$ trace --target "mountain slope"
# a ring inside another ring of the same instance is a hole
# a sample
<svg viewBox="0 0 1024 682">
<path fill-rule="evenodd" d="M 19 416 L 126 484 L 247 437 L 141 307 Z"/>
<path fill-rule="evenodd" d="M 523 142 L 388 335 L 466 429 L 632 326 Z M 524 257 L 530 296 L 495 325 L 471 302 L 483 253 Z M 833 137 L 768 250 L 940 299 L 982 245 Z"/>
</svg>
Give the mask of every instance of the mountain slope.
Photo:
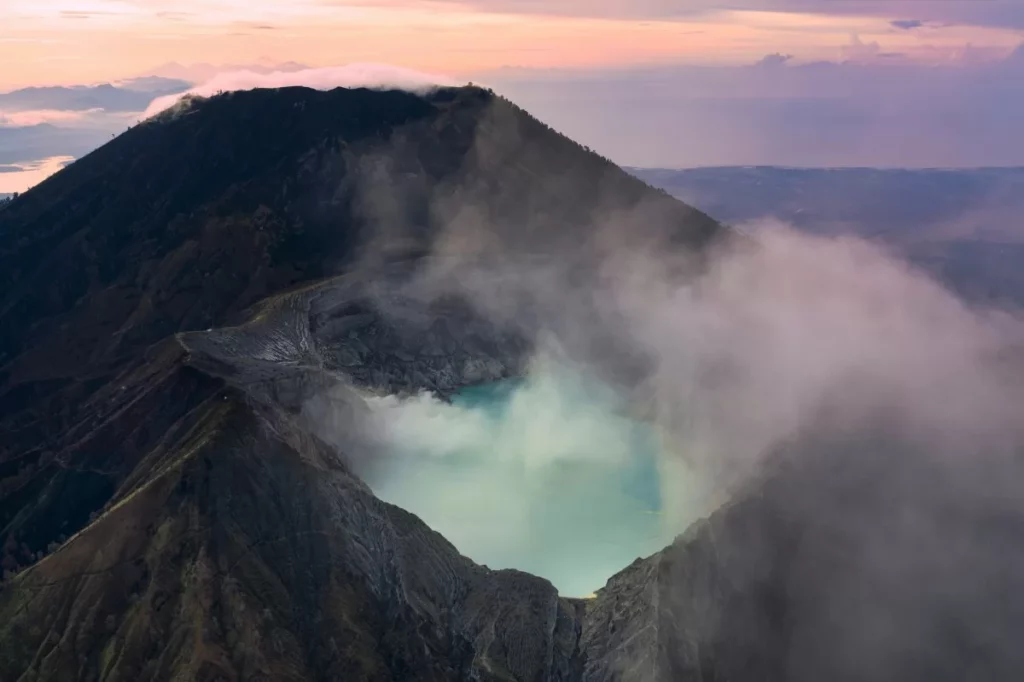
<svg viewBox="0 0 1024 682">
<path fill-rule="evenodd" d="M 385 391 L 429 389 L 444 393 L 463 385 L 516 373 L 529 348 L 515 329 L 496 329 L 459 301 L 439 300 L 429 307 L 381 294 L 380 287 L 405 280 L 467 208 L 508 253 L 567 251 L 591 230 L 595 210 L 643 207 L 653 226 L 666 225 L 674 239 L 697 249 L 721 233 L 713 220 L 650 188 L 553 132 L 513 106 L 479 89 L 442 90 L 428 96 L 361 90 L 319 92 L 297 88 L 232 94 L 189 104 L 129 131 L 12 202 L 0 215 L 0 541 L 5 579 L 0 601 L 0 679 L 580 679 L 581 604 L 558 597 L 548 582 L 515 572 L 492 572 L 471 563 L 412 516 L 376 500 L 350 471 L 360 461 L 355 420 L 326 428 L 308 410 L 344 415 L 356 408 L 345 398 L 350 383 Z"/>
</svg>

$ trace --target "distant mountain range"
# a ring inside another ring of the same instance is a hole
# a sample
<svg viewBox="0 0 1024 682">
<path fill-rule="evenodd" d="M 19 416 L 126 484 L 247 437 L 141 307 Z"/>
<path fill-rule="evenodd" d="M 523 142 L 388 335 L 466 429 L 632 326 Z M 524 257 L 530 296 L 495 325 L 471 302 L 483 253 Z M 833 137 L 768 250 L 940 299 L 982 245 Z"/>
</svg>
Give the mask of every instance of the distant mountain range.
<svg viewBox="0 0 1024 682">
<path fill-rule="evenodd" d="M 0 111 L 52 110 L 57 111 L 85 111 L 97 109 L 109 112 L 143 112 L 155 97 L 187 91 L 191 84 L 185 81 L 165 78 L 147 77 L 122 82 L 115 85 L 107 83 L 93 86 L 49 87 L 31 87 L 0 94 Z"/>
<path fill-rule="evenodd" d="M 187 82 L 155 77 L 147 77 L 111 84 L 87 86 L 26 88 L 0 94 L 0 165 L 35 163 L 54 157 L 79 157 L 92 151 L 132 124 L 155 98 L 184 91 L 191 85 Z"/>
<path fill-rule="evenodd" d="M 727 223 L 738 225 L 771 218 L 815 234 L 854 234 L 883 243 L 931 272 L 965 296 L 975 300 L 1024 305 L 1024 175 L 1024 168 L 942 169 L 808 169 L 773 167 L 723 167 L 678 170 L 660 169 L 631 169 L 635 175 Z"/>
</svg>

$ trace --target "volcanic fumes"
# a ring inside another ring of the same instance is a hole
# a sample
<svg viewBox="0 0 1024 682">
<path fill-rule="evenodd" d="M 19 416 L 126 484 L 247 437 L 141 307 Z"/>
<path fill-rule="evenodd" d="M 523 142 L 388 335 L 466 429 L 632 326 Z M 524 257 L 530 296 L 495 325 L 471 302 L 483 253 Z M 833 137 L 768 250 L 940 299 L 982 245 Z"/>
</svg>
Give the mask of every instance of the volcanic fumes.
<svg viewBox="0 0 1024 682">
<path fill-rule="evenodd" d="M 607 384 L 549 361 L 535 364 L 526 377 L 464 388 L 446 402 L 427 392 L 404 398 L 393 396 L 369 399 L 371 418 L 383 440 L 382 463 L 372 469 L 366 481 L 381 498 L 416 514 L 469 557 L 492 568 L 515 568 L 549 579 L 566 596 L 585 596 L 604 586 L 608 577 L 638 558 L 652 554 L 668 544 L 676 532 L 695 519 L 666 518 L 661 499 L 662 440 L 655 426 L 630 419 L 625 402 Z M 684 483 L 677 481 L 676 495 Z"/>
</svg>

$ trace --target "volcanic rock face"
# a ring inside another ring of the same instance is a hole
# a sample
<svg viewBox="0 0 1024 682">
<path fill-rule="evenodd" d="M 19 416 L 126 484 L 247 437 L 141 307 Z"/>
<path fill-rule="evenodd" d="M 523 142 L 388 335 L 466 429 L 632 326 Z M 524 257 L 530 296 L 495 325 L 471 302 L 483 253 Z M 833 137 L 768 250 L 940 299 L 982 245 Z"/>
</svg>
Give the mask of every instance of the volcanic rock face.
<svg viewBox="0 0 1024 682">
<path fill-rule="evenodd" d="M 458 299 L 412 300 L 391 283 L 410 280 L 441 227 L 488 225 L 485 235 L 524 255 L 575 241 L 590 228 L 595 189 L 619 206 L 643 205 L 681 241 L 698 247 L 717 234 L 712 220 L 652 190 L 487 93 L 470 87 L 421 97 L 399 92 L 282 90 L 223 95 L 140 125 L 5 207 L 0 223 L 0 429 L 0 544 L 5 575 L 0 598 L 0 680 L 360 679 L 575 680 L 623 675 L 616 655 L 587 664 L 586 624 L 586 604 L 560 597 L 547 581 L 515 571 L 492 571 L 472 563 L 414 516 L 376 499 L 351 469 L 361 463 L 356 389 L 390 393 L 429 390 L 443 396 L 464 385 L 515 375 L 531 348 L 521 329 L 495 327 Z M 559 179 L 547 195 L 540 178 Z"/>
</svg>

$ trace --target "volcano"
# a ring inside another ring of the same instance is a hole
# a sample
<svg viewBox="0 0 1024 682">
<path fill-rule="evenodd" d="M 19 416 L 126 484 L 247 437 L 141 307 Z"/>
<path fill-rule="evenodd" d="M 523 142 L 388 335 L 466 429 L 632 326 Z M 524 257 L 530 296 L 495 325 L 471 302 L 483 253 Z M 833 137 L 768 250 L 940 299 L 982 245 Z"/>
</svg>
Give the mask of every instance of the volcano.
<svg viewBox="0 0 1024 682">
<path fill-rule="evenodd" d="M 545 578 L 476 564 L 413 514 L 377 498 L 359 473 L 374 464 L 362 447 L 360 393 L 451 396 L 468 387 L 520 377 L 537 337 L 520 322 L 492 315 L 458 296 L 418 296 L 425 272 L 438 277 L 453 252 L 476 259 L 476 273 L 499 273 L 503 262 L 557 261 L 568 280 L 586 280 L 608 244 L 657 244 L 700 259 L 736 236 L 712 219 L 620 170 L 489 91 L 467 86 L 418 94 L 372 90 L 257 90 L 184 101 L 79 160 L 0 209 L 0 623 L 0 680 L 200 680 L 419 680 L 608 682 L 1014 679 L 1024 661 L 1004 639 L 1024 624 L 1019 575 L 980 558 L 1020 551 L 1023 524 L 1010 514 L 978 523 L 979 508 L 942 508 L 951 535 L 984 526 L 966 561 L 926 575 L 901 564 L 885 575 L 901 586 L 900 599 L 880 599 L 856 573 L 867 564 L 850 520 L 899 546 L 906 539 L 885 522 L 923 460 L 908 455 L 891 467 L 893 447 L 916 452 L 896 434 L 808 434 L 798 451 L 856 451 L 854 473 L 828 464 L 774 468 L 661 551 L 624 567 L 591 599 L 564 598 Z M 614 323 L 609 333 L 564 340 L 595 355 L 618 357 Z M 643 358 L 624 358 L 608 379 L 650 371 Z M 596 222 L 595 218 L 625 212 L 640 220 Z M 524 301 L 526 313 L 551 301 Z M 930 490 L 950 483 L 933 475 Z"/>
<path fill-rule="evenodd" d="M 354 386 L 389 392 L 427 389 L 445 396 L 466 385 L 518 375 L 527 349 L 523 336 L 484 321 L 458 301 L 380 303 L 379 287 L 410 278 L 444 226 L 459 219 L 459 207 L 473 205 L 481 226 L 512 250 L 542 253 L 580 240 L 590 227 L 595 194 L 622 207 L 642 204 L 682 242 L 698 250 L 722 230 L 713 220 L 640 182 L 487 91 L 470 87 L 416 95 L 400 91 L 287 89 L 233 93 L 187 102 L 130 130 L 12 202 L 0 212 L 0 416 L 4 435 L 0 460 L 0 544 L 5 578 L 0 603 L 0 679 L 128 679 L 574 679 L 582 675 L 583 602 L 561 598 L 547 581 L 515 571 L 491 571 L 466 559 L 414 516 L 376 499 L 352 470 L 359 453 L 337 451 L 303 417 L 308 400 L 340 377 Z M 436 210 L 438 195 L 458 197 L 449 211 Z"/>
</svg>

